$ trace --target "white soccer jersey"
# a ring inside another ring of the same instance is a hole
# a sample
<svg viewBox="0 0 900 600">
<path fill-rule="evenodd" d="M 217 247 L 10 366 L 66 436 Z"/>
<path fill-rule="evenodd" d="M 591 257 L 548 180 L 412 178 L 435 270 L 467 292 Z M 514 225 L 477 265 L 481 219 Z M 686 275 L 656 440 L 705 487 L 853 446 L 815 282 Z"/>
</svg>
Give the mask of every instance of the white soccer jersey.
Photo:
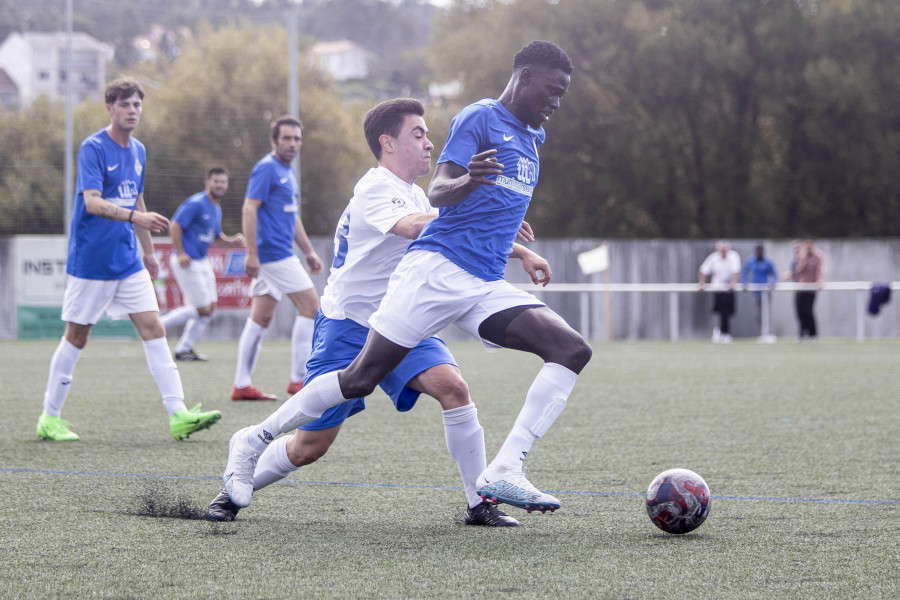
<svg viewBox="0 0 900 600">
<path fill-rule="evenodd" d="M 353 196 L 338 223 L 334 239 L 334 257 L 328 280 L 321 299 L 321 311 L 329 319 L 351 319 L 367 328 L 369 316 L 377 309 L 386 291 L 390 277 L 412 240 L 388 232 L 403 217 L 417 213 L 438 213 L 437 209 L 431 206 L 423 189 L 417 185 L 404 182 L 386 168 L 379 166 L 368 171 L 356 184 Z"/>
</svg>

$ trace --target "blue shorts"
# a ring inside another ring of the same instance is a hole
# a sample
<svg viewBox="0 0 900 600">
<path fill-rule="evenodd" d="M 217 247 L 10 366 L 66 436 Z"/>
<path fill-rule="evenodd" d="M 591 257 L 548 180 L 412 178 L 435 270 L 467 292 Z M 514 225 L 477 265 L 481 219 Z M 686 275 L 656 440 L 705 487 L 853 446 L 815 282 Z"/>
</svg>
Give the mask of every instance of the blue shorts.
<svg viewBox="0 0 900 600">
<path fill-rule="evenodd" d="M 349 319 L 335 320 L 326 318 L 319 309 L 315 319 L 312 352 L 307 362 L 306 384 L 321 375 L 346 368 L 357 356 L 365 344 L 370 329 Z M 410 351 L 401 363 L 380 382 L 381 389 L 390 397 L 398 411 L 405 412 L 414 406 L 421 392 L 407 387 L 407 383 L 420 373 L 440 364 L 457 365 L 446 344 L 438 337 L 431 337 L 422 341 Z M 349 417 L 365 409 L 365 398 L 354 398 L 328 409 L 319 419 L 302 426 L 301 430 L 322 430 L 340 425 Z"/>
</svg>

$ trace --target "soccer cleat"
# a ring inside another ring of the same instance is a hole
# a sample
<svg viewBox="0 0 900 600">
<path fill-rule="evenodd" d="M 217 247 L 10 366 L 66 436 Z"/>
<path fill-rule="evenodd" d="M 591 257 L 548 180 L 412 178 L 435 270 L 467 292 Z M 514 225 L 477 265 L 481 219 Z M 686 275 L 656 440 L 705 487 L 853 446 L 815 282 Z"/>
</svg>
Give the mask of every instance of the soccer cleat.
<svg viewBox="0 0 900 600">
<path fill-rule="evenodd" d="M 201 354 L 195 353 L 193 349 L 188 349 L 190 350 L 175 353 L 175 360 L 182 361 L 201 361 L 205 362 L 209 360 L 208 356 Z"/>
<path fill-rule="evenodd" d="M 292 396 L 302 390 L 304 385 L 305 381 L 295 382 L 290 379 L 287 389 L 287 395 Z"/>
<path fill-rule="evenodd" d="M 524 466 L 522 470 L 507 470 L 496 474 L 486 471 L 482 473 L 476 481 L 477 488 L 476 492 L 483 500 L 492 502 L 496 504 L 501 502 L 525 509 L 529 513 L 536 509 L 544 513 L 548 510 L 552 512 L 561 507 L 558 499 L 535 488 L 525 477 Z"/>
<path fill-rule="evenodd" d="M 208 508 L 208 516 L 211 521 L 233 521 L 241 507 L 233 503 L 224 488 L 210 504 Z"/>
<path fill-rule="evenodd" d="M 278 398 L 274 395 L 264 393 L 260 390 L 252 386 L 248 386 L 239 388 L 234 385 L 231 395 L 231 399 L 237 401 L 276 401 Z"/>
<path fill-rule="evenodd" d="M 247 427 L 235 433 L 230 439 L 228 459 L 223 477 L 224 489 L 231 501 L 240 508 L 244 508 L 250 504 L 253 491 L 253 476 L 259 456 L 249 445 L 246 440 L 247 433 L 251 427 Z"/>
<path fill-rule="evenodd" d="M 68 428 L 72 425 L 67 421 L 58 416 L 51 416 L 46 414 L 46 412 L 42 412 L 37 424 L 36 431 L 38 437 L 44 439 L 55 441 L 76 441 L 80 439 L 78 435 Z"/>
<path fill-rule="evenodd" d="M 471 525 L 497 527 L 512 527 L 520 525 L 517 520 L 507 515 L 490 502 L 485 501 L 475 506 L 467 509 L 465 517 L 465 525 Z"/>
<path fill-rule="evenodd" d="M 199 403 L 190 410 L 182 410 L 175 413 L 170 416 L 170 430 L 172 437 L 179 441 L 187 438 L 193 433 L 202 429 L 207 429 L 219 421 L 222 415 L 220 411 L 216 410 L 205 412 L 200 412 L 201 405 Z"/>
</svg>

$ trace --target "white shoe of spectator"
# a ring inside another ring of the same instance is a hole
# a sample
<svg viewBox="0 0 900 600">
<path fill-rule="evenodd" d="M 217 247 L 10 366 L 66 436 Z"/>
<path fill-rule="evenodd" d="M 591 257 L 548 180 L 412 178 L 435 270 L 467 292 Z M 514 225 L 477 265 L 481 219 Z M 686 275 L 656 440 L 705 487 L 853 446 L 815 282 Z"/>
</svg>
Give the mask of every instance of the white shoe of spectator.
<svg viewBox="0 0 900 600">
<path fill-rule="evenodd" d="M 721 333 L 720 328 L 716 327 L 715 327 L 712 334 L 712 339 L 710 340 L 714 343 L 720 343 L 721 341 Z"/>
<path fill-rule="evenodd" d="M 730 334 L 724 333 L 720 335 L 720 343 L 722 343 L 727 344 L 732 342 L 732 337 Z"/>
</svg>

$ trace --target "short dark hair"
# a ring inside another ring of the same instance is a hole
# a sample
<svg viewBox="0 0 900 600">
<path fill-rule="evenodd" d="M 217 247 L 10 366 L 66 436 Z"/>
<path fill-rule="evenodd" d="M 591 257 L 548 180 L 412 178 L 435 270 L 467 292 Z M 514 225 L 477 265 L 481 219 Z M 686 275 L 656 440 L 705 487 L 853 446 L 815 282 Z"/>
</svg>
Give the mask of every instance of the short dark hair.
<svg viewBox="0 0 900 600">
<path fill-rule="evenodd" d="M 513 70 L 515 71 L 527 66 L 544 67 L 552 69 L 559 69 L 567 74 L 571 74 L 574 68 L 573 64 L 567 53 L 552 41 L 536 40 L 525 45 L 515 54 L 513 62 Z"/>
<path fill-rule="evenodd" d="M 122 77 L 109 82 L 106 87 L 105 92 L 105 100 L 106 104 L 114 104 L 121 99 L 131 98 L 136 92 L 142 100 L 145 94 L 140 83 L 133 79 Z"/>
<path fill-rule="evenodd" d="M 381 157 L 382 151 L 379 139 L 381 135 L 386 134 L 396 138 L 399 134 L 406 116 L 411 115 L 424 116 L 425 108 L 421 101 L 411 98 L 396 98 L 378 104 L 367 112 L 364 122 L 364 133 L 370 149 L 378 161 Z"/>
<path fill-rule="evenodd" d="M 207 179 L 209 179 L 215 175 L 224 174 L 227 178 L 229 175 L 229 173 L 225 167 L 219 166 L 214 166 L 209 169 L 207 175 Z"/>
<path fill-rule="evenodd" d="M 280 128 L 284 125 L 295 126 L 301 129 L 302 133 L 302 124 L 300 120 L 291 116 L 286 115 L 277 119 L 272 125 L 271 135 L 273 140 L 277 141 L 280 135 Z"/>
</svg>

